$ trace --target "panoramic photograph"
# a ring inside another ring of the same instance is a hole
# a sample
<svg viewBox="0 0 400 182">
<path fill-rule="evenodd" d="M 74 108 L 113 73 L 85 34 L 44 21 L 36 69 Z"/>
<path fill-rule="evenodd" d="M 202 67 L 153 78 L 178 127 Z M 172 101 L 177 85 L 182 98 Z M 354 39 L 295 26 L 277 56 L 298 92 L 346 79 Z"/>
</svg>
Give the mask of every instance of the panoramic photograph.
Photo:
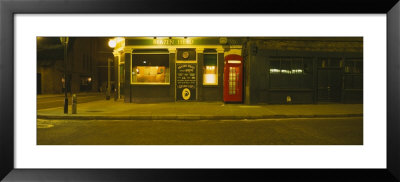
<svg viewBox="0 0 400 182">
<path fill-rule="evenodd" d="M 164 37 L 36 37 L 37 69 L 36 79 L 37 123 L 37 145 L 363 145 L 363 37 Z"/>
</svg>

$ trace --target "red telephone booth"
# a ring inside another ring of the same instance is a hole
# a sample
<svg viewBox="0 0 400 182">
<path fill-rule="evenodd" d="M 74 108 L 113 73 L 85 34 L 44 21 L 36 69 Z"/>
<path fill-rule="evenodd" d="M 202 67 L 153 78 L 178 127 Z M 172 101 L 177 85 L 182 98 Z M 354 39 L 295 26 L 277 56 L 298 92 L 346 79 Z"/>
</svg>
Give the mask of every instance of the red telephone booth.
<svg viewBox="0 0 400 182">
<path fill-rule="evenodd" d="M 230 55 L 225 56 L 224 73 L 224 102 L 242 102 L 243 84 L 243 58 L 239 55 L 234 54 L 230 54 Z"/>
</svg>

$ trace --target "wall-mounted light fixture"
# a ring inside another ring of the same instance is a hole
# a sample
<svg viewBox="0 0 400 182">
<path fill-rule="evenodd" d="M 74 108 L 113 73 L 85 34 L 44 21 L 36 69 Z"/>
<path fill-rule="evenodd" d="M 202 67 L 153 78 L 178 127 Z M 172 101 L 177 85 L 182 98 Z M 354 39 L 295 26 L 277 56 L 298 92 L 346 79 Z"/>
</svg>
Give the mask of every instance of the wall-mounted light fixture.
<svg viewBox="0 0 400 182">
<path fill-rule="evenodd" d="M 115 39 L 110 39 L 108 43 L 108 46 L 111 48 L 115 48 L 116 44 L 117 43 Z"/>
</svg>

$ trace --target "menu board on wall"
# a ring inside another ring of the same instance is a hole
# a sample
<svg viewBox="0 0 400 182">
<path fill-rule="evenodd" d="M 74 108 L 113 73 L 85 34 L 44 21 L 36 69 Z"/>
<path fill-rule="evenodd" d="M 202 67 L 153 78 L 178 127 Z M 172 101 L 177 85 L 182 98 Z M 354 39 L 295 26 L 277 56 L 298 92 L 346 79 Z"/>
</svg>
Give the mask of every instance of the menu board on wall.
<svg viewBox="0 0 400 182">
<path fill-rule="evenodd" d="M 176 96 L 177 100 L 189 101 L 190 100 L 196 100 L 196 68 L 197 64 L 195 63 L 176 63 Z"/>
</svg>

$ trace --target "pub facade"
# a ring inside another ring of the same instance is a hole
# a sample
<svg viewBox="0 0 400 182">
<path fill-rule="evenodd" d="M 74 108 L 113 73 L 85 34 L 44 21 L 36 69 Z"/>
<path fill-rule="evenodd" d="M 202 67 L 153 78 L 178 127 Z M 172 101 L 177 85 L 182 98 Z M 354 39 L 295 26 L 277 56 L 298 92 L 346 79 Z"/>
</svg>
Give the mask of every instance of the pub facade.
<svg viewBox="0 0 400 182">
<path fill-rule="evenodd" d="M 125 37 L 123 38 L 115 38 L 116 44 L 113 52 L 116 83 L 115 88 L 116 96 L 128 103 L 186 102 L 200 102 L 215 101 L 251 104 L 304 104 L 327 103 L 363 103 L 363 37 L 262 37 Z"/>
</svg>

